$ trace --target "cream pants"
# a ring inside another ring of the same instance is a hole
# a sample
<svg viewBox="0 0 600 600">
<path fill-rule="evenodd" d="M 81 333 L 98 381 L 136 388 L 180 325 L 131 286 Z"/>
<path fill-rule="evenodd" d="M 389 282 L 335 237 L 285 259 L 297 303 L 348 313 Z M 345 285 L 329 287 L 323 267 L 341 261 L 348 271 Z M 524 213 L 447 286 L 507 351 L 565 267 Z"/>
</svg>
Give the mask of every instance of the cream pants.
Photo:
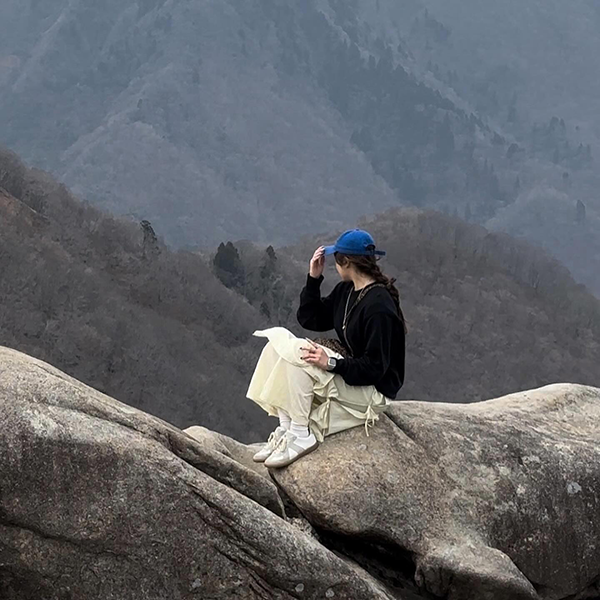
<svg viewBox="0 0 600 600">
<path fill-rule="evenodd" d="M 368 426 L 374 424 L 380 414 L 391 402 L 372 385 L 362 386 L 349 386 L 341 376 L 305 362 L 301 357 L 306 353 L 300 348 L 309 344 L 304 338 L 298 338 L 284 327 L 274 327 L 255 331 L 254 336 L 269 338 L 261 353 L 247 391 L 247 397 L 257 403 L 271 416 L 278 416 L 278 408 L 287 412 L 295 423 L 308 426 L 320 442 L 325 436 L 363 424 L 368 436 Z M 330 349 L 323 347 L 328 355 L 340 358 L 341 355 Z"/>
</svg>

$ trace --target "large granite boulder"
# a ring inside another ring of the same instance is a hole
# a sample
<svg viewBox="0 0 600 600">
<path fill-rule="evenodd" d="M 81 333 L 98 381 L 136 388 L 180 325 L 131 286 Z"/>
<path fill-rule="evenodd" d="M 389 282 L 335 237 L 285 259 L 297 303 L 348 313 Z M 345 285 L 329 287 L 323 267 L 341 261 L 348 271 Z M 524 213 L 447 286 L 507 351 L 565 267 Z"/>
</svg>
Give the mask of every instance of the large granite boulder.
<svg viewBox="0 0 600 600">
<path fill-rule="evenodd" d="M 40 361 L 0 347 L 0 403 L 3 417 L 0 427 L 0 598 L 8 600 L 146 600 L 295 599 L 412 600 L 417 597 L 456 600 L 575 600 L 600 596 L 600 389 L 574 384 L 555 384 L 471 405 L 395 402 L 366 437 L 363 427 L 330 436 L 318 450 L 284 469 L 270 470 L 251 461 L 255 449 L 198 426 L 182 431 L 97 392 Z"/>
<path fill-rule="evenodd" d="M 0 449 L 0 597 L 4 600 L 180 600 L 329 598 L 390 600 L 394 597 L 361 568 L 340 557 L 283 519 L 283 507 L 275 486 L 266 476 L 247 468 L 215 447 L 198 441 L 163 422 L 124 405 L 84 385 L 44 363 L 8 349 L 0 348 Z"/>
<path fill-rule="evenodd" d="M 576 384 L 554 384 L 469 405 L 396 401 L 367 438 L 361 427 L 333 436 L 313 454 L 273 473 L 277 482 L 333 548 L 338 548 L 372 570 L 386 564 L 383 578 L 392 586 L 394 579 L 412 572 L 422 591 L 449 600 L 505 600 L 587 598 L 600 595 L 600 389 Z"/>
</svg>

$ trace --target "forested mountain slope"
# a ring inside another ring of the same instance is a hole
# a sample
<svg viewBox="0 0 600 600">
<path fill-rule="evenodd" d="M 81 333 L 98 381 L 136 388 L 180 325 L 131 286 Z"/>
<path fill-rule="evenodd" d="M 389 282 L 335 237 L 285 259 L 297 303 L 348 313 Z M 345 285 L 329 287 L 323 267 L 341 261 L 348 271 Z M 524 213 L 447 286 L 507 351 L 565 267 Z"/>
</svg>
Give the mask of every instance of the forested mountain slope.
<svg viewBox="0 0 600 600">
<path fill-rule="evenodd" d="M 388 251 L 379 264 L 385 273 L 396 278 L 405 317 L 408 322 L 406 380 L 398 398 L 458 402 L 471 401 L 555 382 L 575 382 L 598 386 L 600 373 L 597 366 L 600 359 L 600 302 L 584 286 L 577 284 L 565 267 L 538 247 L 434 211 L 411 208 L 394 209 L 358 223 L 373 233 L 379 247 Z M 212 256 L 215 273 L 228 285 L 246 297 L 272 324 L 287 326 L 299 336 L 317 337 L 323 334 L 304 331 L 296 322 L 297 293 L 305 283 L 308 260 L 317 246 L 334 242 L 338 234 L 325 233 L 319 236 L 312 236 L 293 246 L 263 249 L 244 241 L 221 246 Z M 321 293 L 327 294 L 340 279 L 329 257 Z"/>
<path fill-rule="evenodd" d="M 299 335 L 317 335 L 302 330 L 294 320 L 300 291 L 305 282 L 309 257 L 319 244 L 336 240 L 339 230 L 307 238 L 292 246 L 261 248 L 249 242 L 223 245 L 212 256 L 169 250 L 152 233 L 151 227 L 115 219 L 79 201 L 46 174 L 25 168 L 13 154 L 0 152 L 0 344 L 12 347 L 47 361 L 99 389 L 178 425 L 201 424 L 252 442 L 267 434 L 272 422 L 244 395 L 264 341 L 251 336 L 254 329 L 283 324 Z M 600 302 L 574 281 L 562 264 L 526 244 L 437 212 L 411 208 L 391 210 L 362 223 L 388 253 L 381 264 L 385 272 L 396 277 L 408 323 L 406 383 L 398 398 L 440 401 L 468 401 L 559 381 L 597 385 L 600 356 Z M 338 277 L 329 263 L 322 293 L 331 290 Z"/>
<path fill-rule="evenodd" d="M 446 94 L 463 102 L 505 139 L 494 137 L 495 156 L 491 159 L 504 189 L 515 201 L 497 209 L 490 219 L 478 218 L 470 206 L 465 217 L 538 243 L 565 263 L 578 279 L 600 296 L 600 238 L 600 199 L 597 193 L 600 182 L 596 160 L 600 147 L 600 81 L 597 76 L 600 52 L 600 4 L 589 0 L 577 0 L 568 3 L 542 0 L 497 2 L 473 0 L 411 0 L 403 3 L 390 0 L 356 0 L 343 6 L 339 2 L 333 18 L 343 23 L 349 20 L 348 6 L 352 6 L 364 38 L 383 41 L 396 50 L 396 57 L 419 77 Z M 450 190 L 446 190 L 451 205 L 462 202 Z"/>
<path fill-rule="evenodd" d="M 582 141 L 598 146 L 600 142 L 600 118 L 598 112 L 599 79 L 592 75 L 597 72 L 600 49 L 600 5 L 594 0 L 576 0 L 566 3 L 559 0 L 530 0 L 526 3 L 515 0 L 496 2 L 489 0 L 411 0 L 404 2 L 389 0 L 357 0 L 355 4 L 360 18 L 368 23 L 374 31 L 387 37 L 403 36 L 415 61 L 430 67 L 445 80 L 449 72 L 452 85 L 461 96 L 472 99 L 476 109 L 506 124 L 532 126 L 557 116 L 581 128 Z"/>
<path fill-rule="evenodd" d="M 578 279 L 600 292 L 596 158 L 598 132 L 595 63 L 600 43 L 595 6 L 584 0 L 569 3 L 533 1 L 527 4 L 420 0 L 399 3 L 388 0 L 311 0 L 297 5 L 281 0 L 226 1 L 217 3 L 100 0 L 92 5 L 82 0 L 44 2 L 7 0 L 0 7 L 0 108 L 3 139 L 27 159 L 52 170 L 79 195 L 114 212 L 151 220 L 169 243 L 179 246 L 213 246 L 227 239 L 245 238 L 266 243 L 288 243 L 304 233 L 351 226 L 357 218 L 397 205 L 431 207 L 537 241 L 567 264 Z M 530 198 L 551 199 L 562 193 L 564 211 L 547 210 L 545 227 L 517 227 L 528 220 Z M 586 265 L 569 240 L 575 236 L 590 248 Z M 584 204 L 588 228 L 578 229 L 578 201 Z M 552 243 L 557 231 L 563 243 Z"/>
<path fill-rule="evenodd" d="M 0 118 L 3 123 L 3 140 L 27 159 L 52 170 L 77 193 L 112 212 L 151 219 L 169 242 L 178 246 L 214 244 L 229 236 L 280 242 L 320 222 L 335 227 L 398 201 L 392 191 L 373 171 L 367 159 L 349 142 L 352 132 L 308 73 L 286 78 L 284 66 L 288 40 L 284 22 L 296 12 L 275 1 L 201 3 L 185 0 L 175 3 L 156 1 L 141 2 L 67 0 L 47 6 L 33 2 L 1 4 L 0 27 L 6 30 L 32 27 L 37 33 L 16 41 L 14 34 L 0 35 L 0 62 L 6 65 L 0 95 Z"/>
<path fill-rule="evenodd" d="M 184 252 L 171 252 L 131 223 L 122 222 L 80 202 L 44 173 L 28 170 L 12 155 L 0 152 L 0 176 L 0 343 L 46 360 L 100 390 L 117 396 L 123 401 L 177 424 L 203 423 L 250 440 L 265 434 L 265 418 L 244 396 L 260 345 L 250 334 L 263 320 L 240 296 L 227 290 L 213 275 L 199 256 Z"/>
</svg>

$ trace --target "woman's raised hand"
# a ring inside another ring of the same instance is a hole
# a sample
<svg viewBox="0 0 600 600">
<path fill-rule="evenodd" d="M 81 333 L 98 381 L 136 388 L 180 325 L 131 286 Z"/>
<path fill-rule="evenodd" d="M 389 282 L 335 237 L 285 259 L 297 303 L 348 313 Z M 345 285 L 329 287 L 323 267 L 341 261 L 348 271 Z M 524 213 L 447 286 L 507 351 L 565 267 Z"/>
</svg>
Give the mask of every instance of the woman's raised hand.
<svg viewBox="0 0 600 600">
<path fill-rule="evenodd" d="M 323 273 L 325 261 L 324 250 L 325 246 L 320 246 L 314 253 L 310 261 L 309 272 L 310 276 L 314 278 L 319 278 L 322 273 Z"/>
</svg>

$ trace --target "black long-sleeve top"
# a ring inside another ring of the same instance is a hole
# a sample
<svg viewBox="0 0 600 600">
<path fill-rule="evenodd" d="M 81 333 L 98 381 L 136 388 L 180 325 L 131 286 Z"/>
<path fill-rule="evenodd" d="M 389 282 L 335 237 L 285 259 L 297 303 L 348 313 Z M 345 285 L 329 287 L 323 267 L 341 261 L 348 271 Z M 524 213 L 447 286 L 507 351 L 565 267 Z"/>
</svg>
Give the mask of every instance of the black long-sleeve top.
<svg viewBox="0 0 600 600">
<path fill-rule="evenodd" d="M 368 291 L 360 302 L 350 313 L 345 332 L 342 329 L 345 307 L 350 293 L 349 312 L 358 294 L 354 289 L 354 282 L 339 282 L 327 297 L 321 297 L 320 286 L 325 277 L 314 278 L 308 273 L 306 284 L 300 294 L 300 303 L 297 313 L 298 322 L 305 329 L 322 332 L 335 329 L 340 341 L 350 352 L 351 357 L 338 360 L 333 372 L 339 373 L 349 385 L 373 385 L 385 396 L 394 400 L 403 384 L 405 372 L 405 343 L 404 326 L 398 314 L 395 303 L 389 291 L 382 287 L 376 287 Z"/>
</svg>

